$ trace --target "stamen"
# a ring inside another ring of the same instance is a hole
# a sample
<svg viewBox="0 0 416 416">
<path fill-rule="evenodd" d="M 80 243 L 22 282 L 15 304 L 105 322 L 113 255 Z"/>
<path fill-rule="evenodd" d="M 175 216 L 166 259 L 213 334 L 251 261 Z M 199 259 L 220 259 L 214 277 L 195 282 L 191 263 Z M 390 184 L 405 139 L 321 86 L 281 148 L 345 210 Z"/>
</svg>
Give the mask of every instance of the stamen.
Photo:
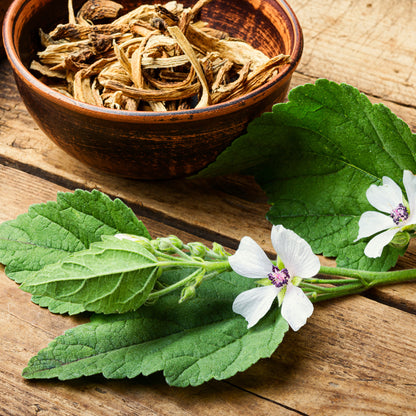
<svg viewBox="0 0 416 416">
<path fill-rule="evenodd" d="M 267 275 L 269 279 L 273 285 L 279 288 L 285 285 L 289 282 L 290 278 L 289 271 L 285 268 L 281 270 L 276 266 L 272 265 L 272 272 Z"/>
<path fill-rule="evenodd" d="M 393 210 L 390 214 L 391 217 L 396 225 L 399 225 L 399 223 L 408 219 L 409 215 L 409 213 L 406 207 L 401 203 L 397 206 L 397 208 Z"/>
</svg>

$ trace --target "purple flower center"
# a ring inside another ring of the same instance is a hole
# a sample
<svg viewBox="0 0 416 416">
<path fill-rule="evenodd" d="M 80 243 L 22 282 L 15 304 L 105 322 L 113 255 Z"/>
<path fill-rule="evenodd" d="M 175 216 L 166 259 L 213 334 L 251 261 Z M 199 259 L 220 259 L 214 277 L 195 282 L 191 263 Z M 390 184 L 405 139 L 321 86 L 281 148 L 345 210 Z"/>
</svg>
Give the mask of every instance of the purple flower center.
<svg viewBox="0 0 416 416">
<path fill-rule="evenodd" d="M 390 215 L 396 225 L 399 225 L 399 223 L 408 219 L 409 215 L 409 213 L 406 207 L 401 203 L 397 206 L 398 207 L 391 211 Z"/>
<path fill-rule="evenodd" d="M 269 279 L 273 285 L 279 288 L 285 285 L 289 282 L 290 278 L 289 271 L 285 268 L 281 270 L 276 266 L 272 265 L 272 272 L 267 275 Z"/>
</svg>

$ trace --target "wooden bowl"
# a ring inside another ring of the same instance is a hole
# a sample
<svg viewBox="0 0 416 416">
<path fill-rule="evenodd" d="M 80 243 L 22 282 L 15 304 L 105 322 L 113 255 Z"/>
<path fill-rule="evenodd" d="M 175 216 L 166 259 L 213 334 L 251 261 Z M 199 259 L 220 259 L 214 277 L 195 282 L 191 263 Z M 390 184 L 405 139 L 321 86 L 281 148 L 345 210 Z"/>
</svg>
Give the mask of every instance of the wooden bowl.
<svg viewBox="0 0 416 416">
<path fill-rule="evenodd" d="M 241 98 L 199 109 L 167 112 L 133 112 L 103 108 L 78 102 L 55 91 L 45 85 L 29 72 L 28 67 L 40 47 L 38 36 L 39 27 L 48 32 L 58 23 L 68 21 L 66 0 L 15 0 L 5 17 L 4 28 L 4 42 L 7 55 L 13 69 L 18 89 L 29 112 L 49 138 L 69 154 L 88 165 L 121 176 L 148 180 L 184 177 L 195 173 L 208 165 L 236 138 L 244 133 L 248 123 L 263 112 L 271 109 L 273 103 L 282 101 L 286 98 L 291 78 L 301 56 L 303 45 L 302 31 L 295 14 L 284 0 L 214 0 L 204 8 L 201 17 L 213 27 L 245 40 L 271 57 L 281 53 L 291 55 L 292 63 L 282 68 L 277 78 Z M 138 6 L 138 1 L 120 0 L 127 10 Z M 76 11 L 84 1 L 74 0 L 74 7 Z M 191 0 L 182 0 L 186 7 L 195 3 Z"/>
<path fill-rule="evenodd" d="M 0 0 L 0 29 L 2 26 L 5 14 L 8 8 L 12 2 L 12 0 Z M 0 30 L 0 60 L 4 55 L 4 50 L 3 45 L 2 34 Z"/>
</svg>

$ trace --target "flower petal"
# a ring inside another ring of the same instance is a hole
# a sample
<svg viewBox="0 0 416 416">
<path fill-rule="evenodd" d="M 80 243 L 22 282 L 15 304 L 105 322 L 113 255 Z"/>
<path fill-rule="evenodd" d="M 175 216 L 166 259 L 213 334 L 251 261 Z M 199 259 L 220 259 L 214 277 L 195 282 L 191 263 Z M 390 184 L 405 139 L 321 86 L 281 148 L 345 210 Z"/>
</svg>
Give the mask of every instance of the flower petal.
<svg viewBox="0 0 416 416">
<path fill-rule="evenodd" d="M 272 263 L 263 250 L 252 238 L 246 236 L 242 238 L 238 248 L 234 255 L 227 258 L 231 267 L 235 272 L 242 276 L 250 278 L 265 278 L 272 270 Z"/>
<path fill-rule="evenodd" d="M 283 317 L 288 323 L 292 330 L 296 331 L 302 327 L 306 322 L 311 315 L 313 311 L 313 304 L 305 294 L 302 289 L 293 285 L 289 283 L 287 289 L 283 302 L 281 312 Z"/>
<path fill-rule="evenodd" d="M 394 228 L 383 232 L 372 238 L 366 246 L 364 250 L 364 254 L 368 257 L 375 258 L 380 257 L 385 246 L 389 244 L 397 232 L 400 231 L 400 228 Z"/>
<path fill-rule="evenodd" d="M 376 211 L 367 211 L 362 214 L 358 223 L 359 227 L 359 232 L 357 238 L 353 241 L 357 241 L 362 238 L 368 237 L 379 232 L 396 226 L 392 218 L 391 217 Z"/>
<path fill-rule="evenodd" d="M 406 223 L 413 223 L 413 221 L 411 220 L 415 218 L 416 210 L 416 177 L 411 171 L 407 170 L 405 170 L 403 174 L 403 181 L 407 196 L 408 202 L 409 202 L 410 214 L 413 218 L 409 218 Z"/>
<path fill-rule="evenodd" d="M 138 237 L 133 235 L 121 233 L 118 233 L 113 236 L 117 238 L 120 240 L 128 240 L 137 242 L 138 241 Z"/>
<path fill-rule="evenodd" d="M 401 189 L 391 178 L 384 176 L 383 179 L 383 185 L 378 186 L 374 184 L 369 187 L 366 193 L 367 198 L 370 204 L 374 206 L 378 210 L 389 213 L 394 209 L 401 203 L 403 202 L 403 197 Z"/>
<path fill-rule="evenodd" d="M 248 324 L 247 328 L 254 326 L 269 310 L 280 289 L 279 289 L 271 285 L 269 286 L 257 287 L 241 293 L 235 299 L 232 307 L 234 312 L 240 314 L 247 320 Z"/>
<path fill-rule="evenodd" d="M 296 276 L 303 278 L 308 278 L 312 277 L 318 273 L 320 268 L 319 258 L 314 254 L 309 244 L 302 238 L 294 232 L 285 228 L 281 224 L 272 228 L 271 240 L 274 248 L 292 277 Z"/>
</svg>

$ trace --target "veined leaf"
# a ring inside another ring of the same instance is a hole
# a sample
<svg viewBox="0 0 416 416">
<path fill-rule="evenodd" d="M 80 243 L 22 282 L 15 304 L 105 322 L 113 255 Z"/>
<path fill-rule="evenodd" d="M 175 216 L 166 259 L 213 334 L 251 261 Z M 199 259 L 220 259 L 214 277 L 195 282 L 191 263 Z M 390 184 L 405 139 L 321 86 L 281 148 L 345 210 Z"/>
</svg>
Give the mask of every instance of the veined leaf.
<svg viewBox="0 0 416 416">
<path fill-rule="evenodd" d="M 281 342 L 288 326 L 276 307 L 254 327 L 247 331 L 247 322 L 239 315 L 232 312 L 232 303 L 237 294 L 252 287 L 254 283 L 233 273 L 224 273 L 211 281 L 207 281 L 198 289 L 196 298 L 179 305 L 177 293 L 161 298 L 153 306 L 145 306 L 135 312 L 121 315 L 93 315 L 92 322 L 69 330 L 32 358 L 23 373 L 26 378 L 58 378 L 63 380 L 101 373 L 108 378 L 131 378 L 141 374 L 148 375 L 162 370 L 169 385 L 184 387 L 190 385 L 198 385 L 211 379 L 226 379 L 241 371 L 245 370 L 260 359 L 271 356 Z M 190 271 L 182 270 L 166 272 L 163 276 L 172 282 L 178 280 Z"/>
<path fill-rule="evenodd" d="M 52 201 L 44 204 L 36 204 L 30 207 L 27 213 L 23 214 L 12 220 L 0 224 L 0 263 L 6 265 L 6 272 L 8 276 L 19 283 L 23 282 L 26 276 L 48 264 L 54 263 L 71 253 L 88 248 L 92 242 L 100 241 L 102 235 L 113 235 L 117 233 L 128 233 L 151 238 L 143 224 L 123 202 L 117 199 L 113 201 L 106 195 L 96 190 L 91 192 L 80 190 L 71 193 L 58 193 L 56 202 Z"/>
<path fill-rule="evenodd" d="M 36 295 L 43 295 L 42 306 L 48 306 L 49 301 L 56 309 L 56 301 L 80 305 L 84 309 L 77 312 L 90 311 L 101 313 L 121 313 L 138 309 L 146 300 L 154 285 L 157 278 L 157 259 L 141 245 L 131 241 L 103 235 L 103 241 L 91 244 L 89 249 L 76 252 L 55 263 L 48 265 L 27 277 L 20 289 Z M 59 313 L 68 312 L 61 303 Z M 71 306 L 68 311 L 73 311 Z"/>
<path fill-rule="evenodd" d="M 82 304 L 78 304 L 74 302 L 65 302 L 51 298 L 47 296 L 39 295 L 32 295 L 32 302 L 42 307 L 47 307 L 52 313 L 59 314 L 63 314 L 67 313 L 70 315 L 75 315 L 84 312 L 86 308 Z"/>
<path fill-rule="evenodd" d="M 20 284 L 35 272 L 49 264 L 55 263 L 73 253 L 88 248 L 91 243 L 100 241 L 102 235 L 113 235 L 117 233 L 128 233 L 151 238 L 144 225 L 122 201 L 117 199 L 113 201 L 106 195 L 96 190 L 90 192 L 78 190 L 72 193 L 58 193 L 56 202 L 32 205 L 27 212 L 12 220 L 0 224 L 0 263 L 6 265 L 6 275 Z M 58 301 L 52 306 L 52 300 L 45 299 L 41 296 L 34 296 L 31 300 L 44 306 L 48 305 L 52 311 L 66 310 L 70 313 L 78 313 L 81 305 L 68 303 L 63 305 Z"/>
<path fill-rule="evenodd" d="M 272 113 L 265 113 L 249 125 L 247 134 L 239 138 L 208 168 L 201 175 L 221 174 L 237 171 L 255 175 L 257 181 L 268 195 L 271 208 L 267 218 L 274 224 L 281 224 L 293 230 L 308 241 L 315 252 L 337 258 L 337 266 L 374 270 L 387 270 L 395 264 L 401 251 L 390 246 L 386 247 L 381 257 L 377 259 L 367 258 L 364 254 L 365 242 L 353 243 L 358 234 L 358 220 L 363 212 L 374 209 L 366 200 L 366 191 L 371 184 L 381 184 L 382 176 L 388 176 L 402 186 L 403 170 L 408 169 L 416 174 L 416 138 L 407 125 L 382 104 L 373 104 L 356 89 L 348 85 L 319 80 L 313 85 L 309 84 L 295 88 L 289 93 L 289 102 L 275 105 Z"/>
</svg>

